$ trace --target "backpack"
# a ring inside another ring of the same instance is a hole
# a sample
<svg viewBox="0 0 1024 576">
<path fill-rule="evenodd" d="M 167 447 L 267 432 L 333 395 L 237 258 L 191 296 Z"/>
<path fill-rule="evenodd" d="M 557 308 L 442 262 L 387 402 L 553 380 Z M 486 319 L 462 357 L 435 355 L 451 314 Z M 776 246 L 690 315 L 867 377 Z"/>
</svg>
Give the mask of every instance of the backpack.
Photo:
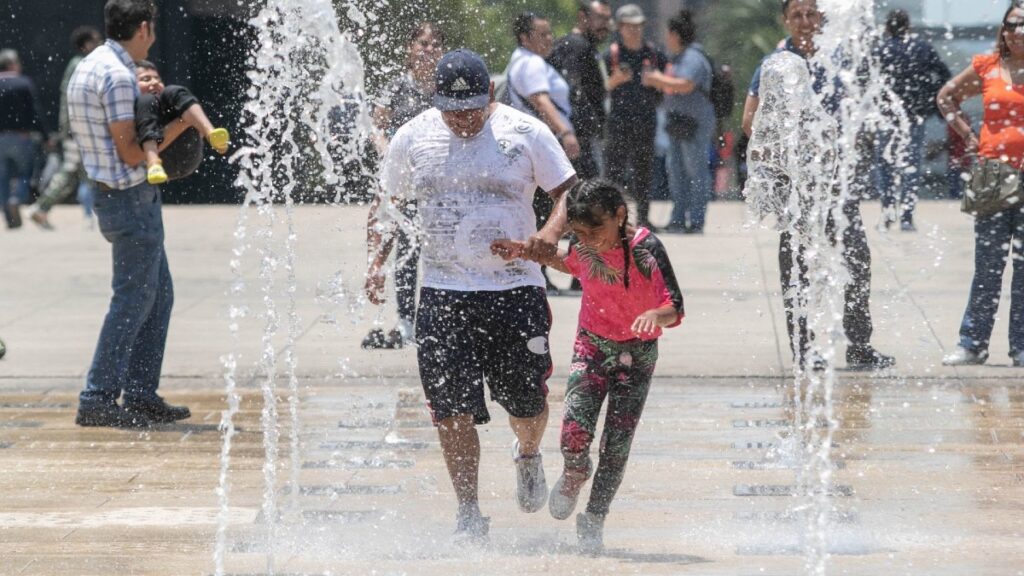
<svg viewBox="0 0 1024 576">
<path fill-rule="evenodd" d="M 710 56 L 699 47 L 698 50 L 708 62 L 712 71 L 711 88 L 707 95 L 713 106 L 715 117 L 719 119 L 728 118 L 733 114 L 735 107 L 735 99 L 736 89 L 731 66 L 727 65 L 718 66 Z"/>
</svg>

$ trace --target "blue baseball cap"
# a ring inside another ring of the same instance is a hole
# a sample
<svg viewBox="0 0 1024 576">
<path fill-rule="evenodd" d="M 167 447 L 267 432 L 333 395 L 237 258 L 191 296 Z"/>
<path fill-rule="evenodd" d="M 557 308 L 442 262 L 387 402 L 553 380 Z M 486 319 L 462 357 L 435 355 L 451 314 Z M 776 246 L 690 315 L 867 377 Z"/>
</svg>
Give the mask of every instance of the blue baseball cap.
<svg viewBox="0 0 1024 576">
<path fill-rule="evenodd" d="M 490 104 L 490 77 L 485 63 L 481 56 L 474 52 L 466 49 L 458 49 L 443 55 L 436 68 L 436 90 L 432 104 L 441 111 L 459 111 L 483 108 Z"/>
</svg>

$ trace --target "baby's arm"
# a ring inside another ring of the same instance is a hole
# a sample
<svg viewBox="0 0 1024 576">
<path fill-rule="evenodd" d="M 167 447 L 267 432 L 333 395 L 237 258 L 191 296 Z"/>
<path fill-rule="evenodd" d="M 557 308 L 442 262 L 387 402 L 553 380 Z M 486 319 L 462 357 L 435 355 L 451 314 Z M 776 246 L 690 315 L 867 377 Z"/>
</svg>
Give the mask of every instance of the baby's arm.
<svg viewBox="0 0 1024 576">
<path fill-rule="evenodd" d="M 564 273 L 571 274 L 564 261 L 568 254 L 567 251 L 559 249 L 555 244 L 541 243 L 540 253 L 535 257 L 529 259 Z M 492 242 L 491 247 L 491 252 L 507 261 L 517 258 L 525 259 L 525 242 L 507 239 L 499 239 Z"/>
</svg>

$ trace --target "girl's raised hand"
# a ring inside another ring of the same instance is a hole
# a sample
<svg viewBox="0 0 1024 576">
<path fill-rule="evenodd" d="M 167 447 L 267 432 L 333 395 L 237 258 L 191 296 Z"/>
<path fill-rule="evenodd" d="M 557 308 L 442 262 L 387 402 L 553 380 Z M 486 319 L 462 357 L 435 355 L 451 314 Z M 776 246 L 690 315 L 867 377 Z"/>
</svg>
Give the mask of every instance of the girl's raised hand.
<svg viewBox="0 0 1024 576">
<path fill-rule="evenodd" d="M 508 239 L 497 239 L 492 242 L 490 247 L 492 254 L 498 256 L 507 261 L 519 258 L 523 258 L 524 249 L 525 245 L 524 242 Z"/>
</svg>

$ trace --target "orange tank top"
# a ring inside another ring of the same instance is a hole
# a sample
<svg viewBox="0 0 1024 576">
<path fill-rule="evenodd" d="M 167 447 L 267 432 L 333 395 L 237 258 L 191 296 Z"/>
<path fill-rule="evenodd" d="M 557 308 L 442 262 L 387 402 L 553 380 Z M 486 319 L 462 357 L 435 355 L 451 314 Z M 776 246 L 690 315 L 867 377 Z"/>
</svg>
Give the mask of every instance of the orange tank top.
<svg viewBox="0 0 1024 576">
<path fill-rule="evenodd" d="M 987 158 L 998 159 L 1019 168 L 1024 168 L 1024 85 L 1011 85 L 1002 76 L 999 55 L 994 53 L 975 56 L 972 63 L 975 70 L 982 80 L 982 91 L 984 110 L 982 127 L 979 140 L 979 155 Z"/>
</svg>

